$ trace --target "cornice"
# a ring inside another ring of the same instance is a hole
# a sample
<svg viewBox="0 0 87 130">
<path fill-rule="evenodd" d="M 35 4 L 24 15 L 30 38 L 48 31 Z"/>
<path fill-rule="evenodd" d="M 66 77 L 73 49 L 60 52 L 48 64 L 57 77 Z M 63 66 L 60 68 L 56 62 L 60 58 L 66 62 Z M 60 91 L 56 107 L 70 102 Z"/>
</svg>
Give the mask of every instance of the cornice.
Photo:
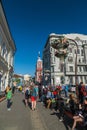
<svg viewBox="0 0 87 130">
<path fill-rule="evenodd" d="M 4 33 L 7 39 L 9 44 L 12 48 L 15 54 L 16 48 L 16 46 L 12 37 L 12 34 L 11 34 L 9 25 L 6 17 L 5 12 L 1 1 L 0 4 L 0 23 L 2 27 Z"/>
</svg>

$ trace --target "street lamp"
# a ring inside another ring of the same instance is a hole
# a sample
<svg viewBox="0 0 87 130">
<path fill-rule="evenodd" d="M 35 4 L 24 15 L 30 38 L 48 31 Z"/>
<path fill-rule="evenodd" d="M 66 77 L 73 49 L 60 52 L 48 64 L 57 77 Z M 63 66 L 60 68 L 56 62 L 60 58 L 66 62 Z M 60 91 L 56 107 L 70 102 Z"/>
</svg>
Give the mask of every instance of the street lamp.
<svg viewBox="0 0 87 130">
<path fill-rule="evenodd" d="M 76 48 L 76 52 L 75 65 L 75 83 L 77 86 L 77 58 L 78 46 L 77 42 L 75 40 L 71 39 L 68 38 L 68 40 L 73 42 L 74 44 L 75 42 Z"/>
<path fill-rule="evenodd" d="M 77 57 L 78 45 L 76 41 L 72 39 L 67 38 L 64 36 L 59 36 L 58 39 L 54 39 L 52 42 L 51 46 L 55 49 L 56 49 L 56 51 L 55 56 L 56 56 L 63 59 L 63 62 L 67 56 L 67 54 L 69 53 L 68 50 L 68 46 L 71 45 L 69 44 L 73 42 L 74 45 L 75 43 L 76 48 L 76 52 L 75 65 L 75 83 L 77 86 Z M 77 89 L 76 92 L 77 94 Z"/>
<path fill-rule="evenodd" d="M 53 39 L 51 43 L 51 45 L 56 51 L 55 52 L 55 56 L 60 58 L 62 64 L 64 65 L 65 61 L 65 57 L 66 58 L 68 53 L 68 49 L 67 49 L 69 45 L 69 41 L 67 40 L 68 39 L 63 36 L 58 36 L 58 38 L 57 39 Z M 63 80 L 62 80 L 64 76 L 63 74 L 61 77 L 61 83 L 65 81 Z M 65 72 L 65 65 L 63 68 Z"/>
</svg>

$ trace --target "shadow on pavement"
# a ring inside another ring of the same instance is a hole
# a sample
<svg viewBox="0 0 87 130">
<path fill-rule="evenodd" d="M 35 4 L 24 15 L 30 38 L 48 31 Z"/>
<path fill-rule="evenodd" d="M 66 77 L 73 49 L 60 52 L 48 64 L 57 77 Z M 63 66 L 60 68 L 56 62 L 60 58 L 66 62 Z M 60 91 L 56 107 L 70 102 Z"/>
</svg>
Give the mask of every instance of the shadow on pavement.
<svg viewBox="0 0 87 130">
<path fill-rule="evenodd" d="M 28 102 L 28 106 L 31 110 L 31 102 Z M 26 108 L 25 100 L 24 98 L 22 101 Z"/>
<path fill-rule="evenodd" d="M 65 115 L 64 115 L 62 123 L 63 123 L 66 129 L 66 130 L 70 130 L 68 129 L 72 127 L 73 119 L 71 119 Z M 57 119 L 60 119 L 60 114 L 56 112 L 52 112 L 54 113 L 51 113 L 51 115 L 55 115 L 59 118 Z"/>
<path fill-rule="evenodd" d="M 71 129 L 73 124 L 73 119 L 70 118 L 66 115 L 64 115 L 62 123 L 63 123 L 66 129 L 67 130 Z M 85 127 L 84 127 L 80 125 L 79 126 L 79 122 L 76 127 L 76 130 L 87 130 L 87 126 Z M 51 115 L 55 115 L 59 118 L 57 119 L 60 119 L 60 114 L 56 112 L 52 112 L 54 113 L 51 113 Z"/>
</svg>

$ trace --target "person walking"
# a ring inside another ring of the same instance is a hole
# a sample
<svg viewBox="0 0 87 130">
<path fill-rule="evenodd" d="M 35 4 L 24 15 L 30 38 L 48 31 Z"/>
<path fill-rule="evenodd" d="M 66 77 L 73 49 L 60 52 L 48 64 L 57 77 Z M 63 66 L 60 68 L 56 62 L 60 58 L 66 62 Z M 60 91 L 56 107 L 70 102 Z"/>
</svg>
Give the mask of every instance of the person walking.
<svg viewBox="0 0 87 130">
<path fill-rule="evenodd" d="M 29 97 L 30 91 L 28 86 L 26 86 L 24 91 L 25 93 L 25 106 L 28 106 L 29 101 Z"/>
<path fill-rule="evenodd" d="M 32 94 L 31 99 L 32 110 L 35 110 L 36 109 L 36 105 L 38 94 L 38 87 L 39 86 L 35 85 L 32 90 Z"/>
<path fill-rule="evenodd" d="M 12 94 L 16 93 L 15 92 L 16 85 L 15 87 L 13 84 L 12 89 Z"/>
<path fill-rule="evenodd" d="M 9 89 L 6 95 L 7 101 L 7 110 L 10 111 L 11 110 L 10 106 L 11 108 L 11 101 L 12 95 L 12 91 L 10 87 L 11 86 L 7 86 L 9 87 Z"/>
</svg>

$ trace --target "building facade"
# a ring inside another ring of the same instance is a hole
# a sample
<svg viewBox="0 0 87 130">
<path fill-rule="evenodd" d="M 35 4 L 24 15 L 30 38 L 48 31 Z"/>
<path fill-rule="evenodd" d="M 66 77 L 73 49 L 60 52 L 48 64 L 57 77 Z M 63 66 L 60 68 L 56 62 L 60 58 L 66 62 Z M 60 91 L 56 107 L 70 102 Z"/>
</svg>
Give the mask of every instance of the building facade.
<svg viewBox="0 0 87 130">
<path fill-rule="evenodd" d="M 66 84 L 75 84 L 75 80 L 76 76 L 75 70 L 77 67 L 77 83 L 78 83 L 82 81 L 86 84 L 87 84 L 87 35 L 77 34 L 64 34 L 60 35 L 56 34 L 52 33 L 54 34 L 50 34 L 45 45 L 43 52 L 43 72 L 44 84 L 47 85 L 51 85 Z M 61 57 L 57 57 L 55 56 L 56 52 L 56 48 L 55 50 L 51 45 L 54 39 L 58 39 L 61 36 L 66 36 L 64 37 L 69 38 L 75 40 L 75 42 L 70 42 L 68 48 L 68 54 L 66 58 L 64 59 L 59 58 Z M 77 55 L 77 62 L 76 59 L 76 53 Z M 75 43 L 76 41 L 77 45 L 76 47 Z M 78 62 L 77 63 L 77 64 L 74 63 Z M 77 48 L 78 45 L 78 50 Z M 48 74 L 47 72 L 48 70 Z"/>
<path fill-rule="evenodd" d="M 32 80 L 32 79 L 31 75 L 27 74 L 25 74 L 24 77 L 24 84 L 25 86 L 29 86 L 31 84 Z"/>
<path fill-rule="evenodd" d="M 21 74 L 14 74 L 13 77 L 13 85 L 17 87 L 19 86 L 23 86 L 24 84 L 24 76 Z"/>
<path fill-rule="evenodd" d="M 0 92 L 5 90 L 5 89 L 8 84 L 11 85 L 12 85 L 12 78 L 14 70 L 13 67 L 14 56 L 16 49 L 16 47 L 13 40 L 10 32 L 9 27 L 7 23 L 7 21 L 4 10 L 3 9 L 1 1 L 0 4 Z"/>
<path fill-rule="evenodd" d="M 13 83 L 16 83 L 17 88 L 19 86 L 24 86 L 22 87 L 28 86 L 32 84 L 32 79 L 31 75 L 27 74 L 24 75 L 20 74 L 14 74 L 13 77 Z"/>
</svg>

